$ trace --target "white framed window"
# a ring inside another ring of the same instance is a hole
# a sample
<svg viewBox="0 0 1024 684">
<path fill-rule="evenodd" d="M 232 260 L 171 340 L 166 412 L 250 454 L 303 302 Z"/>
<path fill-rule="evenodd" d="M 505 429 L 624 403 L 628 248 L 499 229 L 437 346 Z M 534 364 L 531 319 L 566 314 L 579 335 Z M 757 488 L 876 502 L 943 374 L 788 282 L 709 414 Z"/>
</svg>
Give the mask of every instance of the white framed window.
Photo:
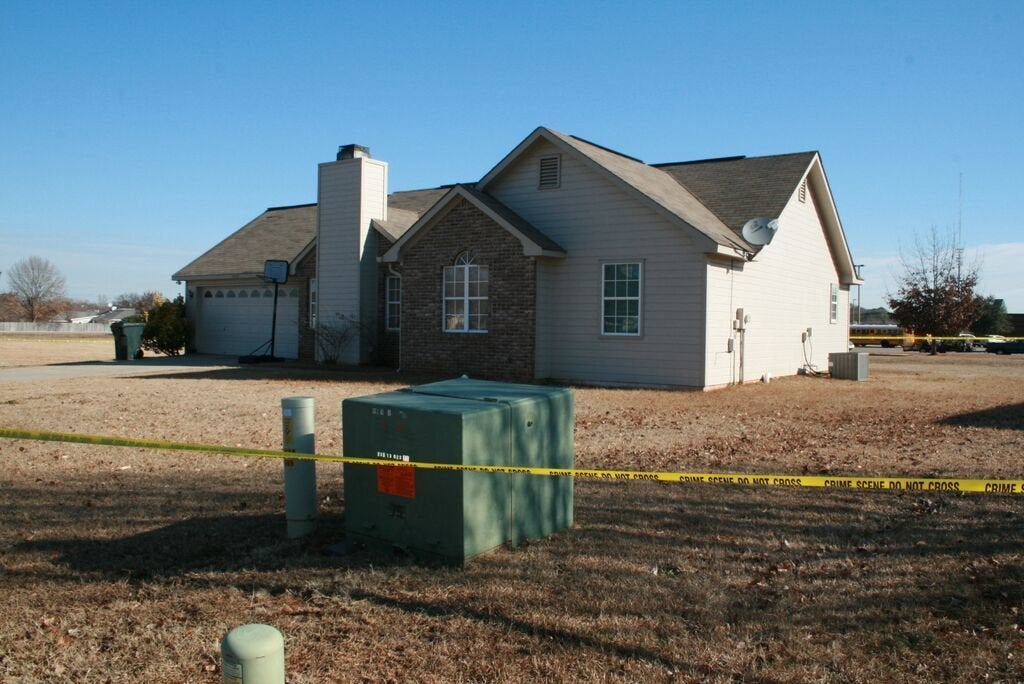
<svg viewBox="0 0 1024 684">
<path fill-rule="evenodd" d="M 309 312 L 308 310 L 309 324 L 309 328 L 315 328 L 317 324 L 318 302 L 318 291 L 317 278 L 314 277 L 309 279 L 308 283 L 309 293 Z"/>
<path fill-rule="evenodd" d="M 641 304 L 642 262 L 602 263 L 602 334 L 614 336 L 639 336 L 641 328 Z"/>
<path fill-rule="evenodd" d="M 443 267 L 443 331 L 451 333 L 480 333 L 487 332 L 490 309 L 489 294 L 489 268 L 479 264 L 476 255 L 469 250 L 459 255 L 452 266 Z"/>
<path fill-rule="evenodd" d="M 839 311 L 839 288 L 837 284 L 830 284 L 830 323 L 837 323 Z"/>
<path fill-rule="evenodd" d="M 401 318 L 401 277 L 394 275 L 387 275 L 386 280 L 386 330 L 399 330 Z"/>
</svg>

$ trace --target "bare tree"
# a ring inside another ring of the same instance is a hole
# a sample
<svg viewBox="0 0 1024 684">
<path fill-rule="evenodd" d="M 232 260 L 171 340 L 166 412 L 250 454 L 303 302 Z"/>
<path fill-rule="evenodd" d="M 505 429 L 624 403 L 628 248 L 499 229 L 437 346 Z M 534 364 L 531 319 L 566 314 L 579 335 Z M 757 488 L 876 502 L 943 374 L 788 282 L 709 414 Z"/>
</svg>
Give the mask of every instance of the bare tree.
<svg viewBox="0 0 1024 684">
<path fill-rule="evenodd" d="M 34 322 L 51 316 L 61 310 L 65 297 L 65 279 L 57 267 L 46 259 L 36 256 L 31 256 L 14 264 L 7 273 L 11 288 L 23 308 L 29 320 Z"/>
<path fill-rule="evenodd" d="M 963 249 L 952 234 L 942 235 L 934 226 L 925 242 L 915 236 L 915 249 L 911 255 L 901 254 L 903 273 L 900 277 L 897 293 L 888 295 L 887 300 L 893 316 L 903 326 L 911 329 L 920 335 L 954 336 L 968 329 L 980 316 L 984 299 L 974 291 L 978 282 L 979 267 L 975 264 L 969 265 L 963 264 Z"/>
<path fill-rule="evenodd" d="M 19 321 L 23 320 L 25 316 L 24 309 L 13 292 L 2 292 L 0 295 L 0 321 Z"/>
</svg>

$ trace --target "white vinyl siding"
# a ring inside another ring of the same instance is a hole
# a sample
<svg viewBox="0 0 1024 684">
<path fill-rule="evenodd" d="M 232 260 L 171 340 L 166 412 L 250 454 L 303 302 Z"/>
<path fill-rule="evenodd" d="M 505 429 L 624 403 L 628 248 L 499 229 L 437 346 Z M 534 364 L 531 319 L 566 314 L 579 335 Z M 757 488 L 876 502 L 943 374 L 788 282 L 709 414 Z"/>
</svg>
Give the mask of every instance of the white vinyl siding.
<svg viewBox="0 0 1024 684">
<path fill-rule="evenodd" d="M 704 339 L 694 321 L 704 320 L 704 284 L 706 260 L 687 227 L 669 221 L 668 217 L 573 154 L 561 154 L 559 192 L 540 191 L 537 187 L 538 159 L 560 153 L 554 146 L 540 140 L 488 186 L 486 190 L 566 250 L 566 258 L 537 258 L 536 377 L 596 383 L 699 386 L 703 379 Z M 642 335 L 601 335 L 603 263 L 643 261 Z"/>
<path fill-rule="evenodd" d="M 708 287 L 706 341 L 707 387 L 715 387 L 740 382 L 740 334 L 732 328 L 737 309 L 742 307 L 750 319 L 742 334 L 743 350 L 743 382 L 759 381 L 767 373 L 774 377 L 796 374 L 808 362 L 819 370 L 828 370 L 828 353 L 846 351 L 849 286 L 837 286 L 836 322 L 832 325 L 828 301 L 830 287 L 841 280 L 833 261 L 819 216 L 813 187 L 809 187 L 804 203 L 800 201 L 798 187 L 779 217 L 780 227 L 772 242 L 761 250 L 751 262 L 715 262 L 708 266 Z M 809 327 L 812 333 L 806 342 L 803 337 Z M 731 338 L 734 351 L 728 351 Z"/>
<path fill-rule="evenodd" d="M 354 364 L 368 360 L 371 340 L 363 339 L 361 330 L 376 330 L 379 301 L 378 284 L 375 259 L 369 255 L 376 254 L 376 232 L 370 226 L 371 219 L 386 219 L 387 163 L 365 157 L 324 163 L 319 166 L 317 243 L 318 319 L 321 324 L 338 325 L 345 321 L 358 321 L 359 325 L 354 326 L 354 340 L 345 347 L 338 362 Z"/>
</svg>

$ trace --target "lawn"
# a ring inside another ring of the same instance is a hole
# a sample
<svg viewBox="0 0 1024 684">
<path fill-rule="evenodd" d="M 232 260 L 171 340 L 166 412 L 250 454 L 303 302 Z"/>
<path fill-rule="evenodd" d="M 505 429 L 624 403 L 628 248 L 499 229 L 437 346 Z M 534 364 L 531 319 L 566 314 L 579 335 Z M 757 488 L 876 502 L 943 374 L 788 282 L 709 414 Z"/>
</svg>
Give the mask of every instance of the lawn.
<svg viewBox="0 0 1024 684">
<path fill-rule="evenodd" d="M 340 465 L 318 465 L 322 523 L 312 539 L 285 540 L 280 461 L 0 439 L 0 682 L 220 682 L 219 639 L 234 626 L 251 622 L 271 623 L 286 635 L 288 682 L 369 681 L 819 681 L 823 682 L 1024 680 L 1024 497 L 1011 495 L 867 492 L 647 483 L 576 482 L 576 527 L 545 540 L 487 554 L 456 570 L 363 551 L 337 557 L 323 552 L 342 538 L 344 506 Z M 1024 358 L 975 354 L 871 356 L 871 379 L 860 383 L 799 376 L 709 393 L 576 388 L 576 462 L 580 467 L 761 473 L 1024 478 Z M 281 446 L 280 398 L 304 394 L 317 399 L 318 452 L 340 453 L 340 400 L 406 385 L 411 380 L 392 373 L 276 368 L 213 369 L 195 373 L 3 383 L 4 366 L 110 358 L 112 342 L 0 339 L 0 426 L 268 448 Z"/>
</svg>

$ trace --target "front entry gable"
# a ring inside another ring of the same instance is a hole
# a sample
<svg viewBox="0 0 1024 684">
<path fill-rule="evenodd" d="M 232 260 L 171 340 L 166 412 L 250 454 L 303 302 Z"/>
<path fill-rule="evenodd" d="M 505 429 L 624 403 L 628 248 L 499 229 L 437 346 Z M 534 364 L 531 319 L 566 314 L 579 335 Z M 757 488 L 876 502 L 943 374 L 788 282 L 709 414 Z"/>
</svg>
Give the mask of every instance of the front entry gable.
<svg viewBox="0 0 1024 684">
<path fill-rule="evenodd" d="M 466 185 L 456 185 L 404 233 L 380 259 L 386 263 L 403 262 L 403 253 L 419 240 L 439 221 L 445 217 L 453 208 L 463 202 L 468 203 L 485 216 L 497 227 L 504 230 L 519 242 L 524 256 L 565 257 L 565 252 L 559 245 L 493 197 Z"/>
<path fill-rule="evenodd" d="M 536 258 L 524 255 L 519 239 L 470 201 L 461 198 L 453 201 L 447 211 L 402 252 L 401 273 L 402 284 L 401 367 L 427 373 L 526 380 L 532 378 L 534 366 L 536 306 Z"/>
</svg>

